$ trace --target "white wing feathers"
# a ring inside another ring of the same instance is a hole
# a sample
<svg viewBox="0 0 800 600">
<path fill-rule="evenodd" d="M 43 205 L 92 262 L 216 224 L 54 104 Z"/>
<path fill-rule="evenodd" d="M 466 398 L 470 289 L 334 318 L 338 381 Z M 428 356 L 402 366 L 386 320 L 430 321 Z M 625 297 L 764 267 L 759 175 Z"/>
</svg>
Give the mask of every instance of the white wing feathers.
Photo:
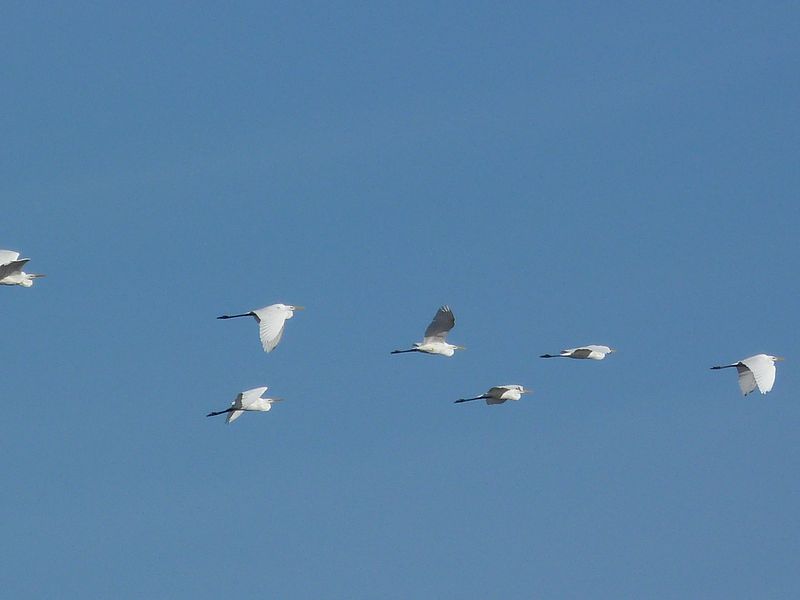
<svg viewBox="0 0 800 600">
<path fill-rule="evenodd" d="M 590 353 L 594 351 L 599 352 L 606 354 L 610 353 L 611 349 L 610 347 L 601 345 L 587 345 L 573 348 L 565 349 L 560 352 L 563 354 L 588 355 Z"/>
<path fill-rule="evenodd" d="M 234 410 L 236 411 L 232 411 L 227 415 L 226 419 L 226 423 L 230 423 L 234 421 L 240 417 L 243 413 L 245 411 L 241 410 Z"/>
<path fill-rule="evenodd" d="M 270 352 L 277 346 L 281 339 L 283 333 L 285 322 L 290 317 L 291 311 L 282 309 L 278 307 L 270 306 L 259 310 L 253 311 L 259 323 L 259 333 L 262 345 L 265 352 Z"/>
<path fill-rule="evenodd" d="M 449 306 L 445 305 L 440 307 L 433 319 L 425 331 L 424 336 L 424 343 L 433 342 L 444 342 L 448 333 L 455 326 L 455 321 L 454 316 Z"/>
<path fill-rule="evenodd" d="M 611 352 L 611 348 L 607 346 L 603 345 L 588 345 L 583 348 L 586 348 L 592 351 L 595 351 L 600 352 L 604 354 L 607 354 Z"/>
<path fill-rule="evenodd" d="M 0 250 L 0 265 L 4 265 L 9 263 L 18 259 L 20 255 L 18 252 L 7 250 Z"/>
<path fill-rule="evenodd" d="M 743 394 L 745 395 L 751 392 L 757 387 L 762 394 L 768 393 L 772 388 L 774 384 L 776 376 L 776 368 L 771 358 L 766 355 L 757 355 L 742 360 L 737 365 L 737 370 L 739 374 L 739 384 Z"/>
<path fill-rule="evenodd" d="M 261 398 L 262 394 L 267 391 L 268 387 L 262 387 L 254 388 L 240 393 L 234 401 L 233 407 L 246 409 Z"/>
</svg>

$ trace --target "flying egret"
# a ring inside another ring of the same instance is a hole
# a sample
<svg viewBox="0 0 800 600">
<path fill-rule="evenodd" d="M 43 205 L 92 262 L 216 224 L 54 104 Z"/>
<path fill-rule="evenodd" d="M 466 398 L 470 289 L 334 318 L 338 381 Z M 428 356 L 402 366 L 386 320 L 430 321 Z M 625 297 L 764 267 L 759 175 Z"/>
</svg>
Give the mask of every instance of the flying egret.
<svg viewBox="0 0 800 600">
<path fill-rule="evenodd" d="M 221 411 L 211 412 L 205 416 L 209 417 L 227 413 L 226 423 L 230 423 L 234 421 L 244 412 L 265 412 L 270 411 L 273 403 L 281 401 L 281 398 L 261 398 L 262 394 L 266 392 L 268 387 L 264 386 L 240 392 L 233 401 L 230 408 Z"/>
<path fill-rule="evenodd" d="M 460 399 L 453 402 L 459 403 L 477 400 L 485 400 L 487 405 L 501 404 L 508 400 L 518 401 L 523 394 L 529 394 L 533 391 L 529 389 L 525 389 L 522 385 L 511 384 L 492 387 L 485 393 L 477 397 Z"/>
<path fill-rule="evenodd" d="M 39 274 L 25 273 L 22 269 L 25 264 L 29 262 L 28 258 L 19 259 L 20 253 L 8 250 L 0 250 L 0 285 L 20 285 L 27 288 L 33 286 L 33 280 L 37 278 L 45 277 L 45 274 Z"/>
<path fill-rule="evenodd" d="M 563 357 L 575 359 L 580 359 L 603 360 L 607 354 L 615 352 L 615 350 L 607 346 L 601 345 L 589 345 L 563 350 L 558 355 L 546 354 L 541 355 L 540 358 L 546 358 Z"/>
<path fill-rule="evenodd" d="M 219 319 L 227 319 L 250 316 L 254 317 L 259 324 L 259 332 L 260 338 L 264 351 L 268 353 L 274 349 L 280 341 L 284 330 L 285 321 L 293 317 L 294 311 L 305 309 L 301 306 L 287 305 L 279 303 L 241 314 L 233 315 L 225 315 L 217 317 Z"/>
<path fill-rule="evenodd" d="M 391 354 L 414 352 L 421 352 L 431 354 L 437 354 L 449 357 L 453 356 L 456 349 L 464 349 L 464 347 L 447 343 L 446 338 L 449 331 L 454 327 L 455 319 L 449 306 L 443 305 L 439 309 L 431 322 L 425 331 L 423 341 L 421 342 L 415 342 L 413 348 L 404 350 L 393 350 Z"/>
<path fill-rule="evenodd" d="M 738 373 L 738 381 L 742 394 L 746 395 L 758 388 L 762 395 L 771 391 L 775 381 L 776 371 L 775 362 L 783 360 L 781 357 L 763 354 L 759 354 L 743 359 L 733 364 L 711 367 L 712 370 L 716 370 L 728 368 L 736 368 Z"/>
</svg>

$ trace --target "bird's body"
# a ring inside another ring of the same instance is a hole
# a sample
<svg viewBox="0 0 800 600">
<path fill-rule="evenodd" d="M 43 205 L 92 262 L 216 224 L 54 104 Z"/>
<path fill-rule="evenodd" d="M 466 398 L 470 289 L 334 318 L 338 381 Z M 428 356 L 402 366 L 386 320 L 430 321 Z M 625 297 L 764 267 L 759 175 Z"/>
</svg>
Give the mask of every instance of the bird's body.
<svg viewBox="0 0 800 600">
<path fill-rule="evenodd" d="M 476 397 L 460 399 L 454 402 L 459 403 L 477 400 L 485 400 L 487 405 L 502 404 L 508 400 L 517 401 L 521 399 L 522 395 L 532 393 L 532 390 L 526 389 L 521 385 L 513 384 L 496 386 L 489 389 L 486 393 Z"/>
<path fill-rule="evenodd" d="M 716 370 L 728 368 L 736 368 L 738 373 L 738 381 L 742 394 L 746 395 L 758 388 L 762 395 L 771 391 L 775 382 L 776 374 L 775 362 L 784 359 L 781 357 L 763 354 L 758 354 L 731 364 L 711 367 L 712 370 Z"/>
<path fill-rule="evenodd" d="M 261 398 L 262 394 L 266 392 L 268 387 L 264 386 L 240 392 L 233 401 L 230 408 L 222 411 L 212 412 L 206 415 L 207 417 L 223 414 L 227 414 L 226 423 L 230 423 L 234 421 L 245 412 L 266 412 L 271 410 L 272 404 L 282 400 L 278 398 Z"/>
<path fill-rule="evenodd" d="M 578 359 L 603 360 L 607 354 L 615 352 L 615 350 L 607 346 L 601 345 L 589 345 L 562 350 L 558 355 L 546 354 L 539 356 L 542 358 L 551 358 L 560 357 Z"/>
<path fill-rule="evenodd" d="M 7 250 L 0 250 L 0 285 L 19 285 L 25 287 L 32 287 L 34 279 L 43 277 L 46 275 L 27 273 L 21 269 L 31 260 L 27 258 L 21 258 L 18 252 Z"/>
<path fill-rule="evenodd" d="M 265 352 L 271 352 L 278 344 L 282 337 L 286 320 L 293 317 L 294 311 L 303 309 L 305 307 L 292 305 L 278 304 L 275 304 L 241 314 L 220 316 L 218 319 L 227 319 L 252 316 L 259 324 L 259 334 L 262 345 Z"/>
<path fill-rule="evenodd" d="M 445 305 L 440 307 L 433 319 L 426 329 L 422 342 L 415 342 L 413 348 L 402 350 L 395 350 L 390 353 L 394 354 L 416 352 L 420 352 L 428 354 L 436 354 L 448 357 L 452 357 L 456 349 L 463 349 L 463 347 L 458 345 L 450 344 L 446 341 L 446 337 L 449 332 L 455 325 L 455 318 L 449 306 Z"/>
</svg>

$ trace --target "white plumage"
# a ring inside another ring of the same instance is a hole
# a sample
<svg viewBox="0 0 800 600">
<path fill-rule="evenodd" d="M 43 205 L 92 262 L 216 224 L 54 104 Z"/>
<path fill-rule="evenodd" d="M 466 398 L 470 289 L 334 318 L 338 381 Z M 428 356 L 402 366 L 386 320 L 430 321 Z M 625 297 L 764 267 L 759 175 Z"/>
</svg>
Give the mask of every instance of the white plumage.
<svg viewBox="0 0 800 600">
<path fill-rule="evenodd" d="M 509 384 L 492 387 L 485 393 L 476 397 L 460 399 L 454 402 L 459 403 L 483 399 L 489 405 L 502 404 L 508 400 L 519 401 L 523 394 L 533 393 L 531 389 L 525 389 L 522 385 L 514 384 Z"/>
<path fill-rule="evenodd" d="M 615 350 L 607 346 L 601 345 L 588 345 L 584 346 L 562 350 L 558 355 L 545 354 L 540 356 L 542 358 L 550 358 L 561 357 L 577 359 L 603 360 L 607 354 L 615 352 Z"/>
<path fill-rule="evenodd" d="M 272 404 L 283 399 L 277 398 L 262 398 L 261 396 L 268 390 L 268 386 L 264 386 L 240 392 L 233 401 L 230 408 L 222 411 L 212 412 L 206 416 L 214 416 L 222 414 L 227 414 L 226 423 L 230 423 L 236 420 L 245 412 L 266 412 L 271 410 Z"/>
<path fill-rule="evenodd" d="M 7 250 L 0 250 L 0 285 L 19 285 L 25 287 L 32 287 L 34 279 L 43 277 L 46 275 L 27 273 L 21 269 L 31 260 L 27 258 L 21 258 L 18 252 Z"/>
<path fill-rule="evenodd" d="M 224 315 L 217 318 L 220 319 L 227 319 L 251 316 L 255 318 L 259 325 L 259 334 L 262 345 L 265 352 L 271 352 L 278 344 L 281 341 L 284 330 L 285 322 L 289 319 L 293 317 L 294 311 L 303 310 L 302 306 L 287 305 L 278 303 L 245 313 L 234 315 Z"/>
<path fill-rule="evenodd" d="M 757 388 L 762 394 L 766 394 L 772 390 L 776 376 L 776 371 L 775 362 L 784 359 L 781 357 L 763 354 L 758 354 L 728 365 L 716 366 L 710 368 L 716 370 L 728 368 L 736 368 L 738 373 L 738 382 L 743 395 L 747 395 Z"/>
<path fill-rule="evenodd" d="M 414 343 L 414 347 L 406 350 L 395 350 L 390 353 L 394 354 L 412 352 L 420 352 L 430 354 L 437 354 L 449 357 L 453 356 L 456 349 L 464 349 L 464 347 L 447 343 L 446 338 L 448 333 L 455 326 L 455 318 L 449 306 L 443 305 L 437 312 L 425 331 L 423 341 Z"/>
</svg>

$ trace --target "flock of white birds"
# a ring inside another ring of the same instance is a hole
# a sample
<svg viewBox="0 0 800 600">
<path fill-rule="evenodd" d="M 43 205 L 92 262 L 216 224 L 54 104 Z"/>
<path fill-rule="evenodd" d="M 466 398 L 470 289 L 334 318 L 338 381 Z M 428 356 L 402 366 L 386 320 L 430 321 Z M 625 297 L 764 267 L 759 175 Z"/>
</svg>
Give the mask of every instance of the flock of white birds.
<svg viewBox="0 0 800 600">
<path fill-rule="evenodd" d="M 765 354 L 757 354 L 731 364 L 714 366 L 713 370 L 737 368 L 740 390 L 744 396 L 757 389 L 764 395 L 773 389 L 776 375 L 775 363 L 784 358 Z M 275 304 L 236 315 L 222 315 L 217 319 L 229 319 L 243 317 L 253 317 L 259 325 L 259 335 L 264 352 L 270 352 L 276 348 L 283 336 L 286 321 L 294 316 L 294 312 L 305 308 L 297 305 Z M 396 354 L 417 352 L 452 357 L 456 351 L 465 347 L 448 343 L 446 337 L 455 325 L 455 318 L 450 306 L 441 306 L 425 331 L 421 342 L 415 342 L 411 348 L 391 351 Z M 240 392 L 226 410 L 211 412 L 206 416 L 227 415 L 226 422 L 231 423 L 245 412 L 265 412 L 271 410 L 273 404 L 282 399 L 262 397 L 268 388 L 264 386 Z M 35 279 L 45 276 L 41 274 L 26 273 L 23 269 L 30 259 L 21 257 L 18 252 L 0 249 L 0 285 L 31 287 Z M 520 400 L 522 396 L 533 391 L 517 384 L 495 386 L 479 396 L 459 399 L 456 403 L 483 400 L 489 405 L 501 404 L 509 400 Z M 540 358 L 561 358 L 602 360 L 615 351 L 612 347 L 601 345 L 587 345 L 563 350 L 558 354 L 542 354 Z"/>
</svg>

